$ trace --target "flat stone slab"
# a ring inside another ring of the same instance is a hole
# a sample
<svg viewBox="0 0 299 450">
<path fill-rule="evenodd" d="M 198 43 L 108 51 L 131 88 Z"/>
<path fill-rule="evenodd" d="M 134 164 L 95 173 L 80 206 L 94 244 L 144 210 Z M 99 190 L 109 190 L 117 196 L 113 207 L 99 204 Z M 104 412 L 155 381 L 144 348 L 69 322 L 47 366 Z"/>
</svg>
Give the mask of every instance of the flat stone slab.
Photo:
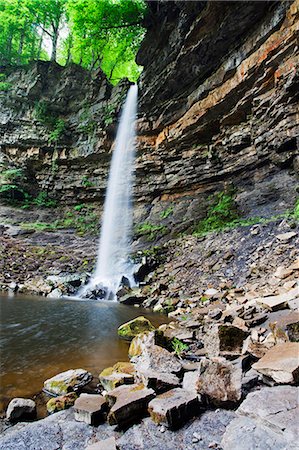
<svg viewBox="0 0 299 450">
<path fill-rule="evenodd" d="M 152 388 L 157 393 L 162 393 L 166 391 L 180 386 L 180 382 L 179 378 L 175 375 L 171 373 L 165 373 L 152 370 L 148 370 L 141 373 L 139 371 L 139 376 L 143 384 L 148 388 Z"/>
<path fill-rule="evenodd" d="M 85 450 L 117 450 L 116 443 L 116 441 L 114 437 L 110 437 L 110 438 L 105 439 L 95 443 L 88 446 Z"/>
<path fill-rule="evenodd" d="M 148 403 L 154 398 L 155 394 L 154 390 L 146 388 L 141 384 L 135 384 L 130 386 L 121 386 L 108 393 L 106 396 L 110 409 L 108 416 L 108 423 L 111 425 L 117 425 L 121 427 L 125 426 L 143 417 L 147 411 Z"/>
<path fill-rule="evenodd" d="M 64 395 L 70 392 L 75 391 L 81 388 L 87 384 L 92 380 L 92 375 L 87 371 L 83 369 L 72 369 L 61 373 L 49 379 L 44 382 L 44 389 L 45 391 L 55 395 Z"/>
<path fill-rule="evenodd" d="M 292 384 L 299 381 L 299 343 L 295 342 L 287 342 L 287 343 L 276 345 L 267 352 L 257 363 L 253 364 L 252 368 L 264 375 L 273 379 L 276 383 L 283 384 Z"/>
<path fill-rule="evenodd" d="M 107 404 L 105 399 L 103 396 L 95 394 L 81 394 L 79 398 L 75 400 L 74 406 L 75 418 L 77 421 L 84 422 L 90 425 L 96 425 L 100 423 L 104 420 L 107 409 Z"/>
<path fill-rule="evenodd" d="M 200 405 L 199 399 L 197 394 L 180 388 L 176 388 L 158 396 L 149 403 L 148 410 L 153 421 L 159 424 L 164 424 L 172 429 L 178 429 L 190 418 L 198 414 Z"/>
<path fill-rule="evenodd" d="M 280 241 L 285 243 L 290 241 L 293 237 L 297 236 L 297 233 L 293 231 L 291 231 L 289 232 L 283 233 L 276 236 L 276 238 Z"/>
<path fill-rule="evenodd" d="M 238 418 L 232 421 L 227 428 L 222 440 L 222 446 L 224 450 L 230 450 L 236 448 L 243 450 L 249 450 L 256 449 L 260 450 L 285 449 L 296 449 L 298 442 L 298 417 L 299 409 L 298 404 L 299 388 L 291 386 L 277 386 L 272 388 L 267 387 L 255 392 L 250 393 L 240 406 L 237 411 Z"/>
</svg>

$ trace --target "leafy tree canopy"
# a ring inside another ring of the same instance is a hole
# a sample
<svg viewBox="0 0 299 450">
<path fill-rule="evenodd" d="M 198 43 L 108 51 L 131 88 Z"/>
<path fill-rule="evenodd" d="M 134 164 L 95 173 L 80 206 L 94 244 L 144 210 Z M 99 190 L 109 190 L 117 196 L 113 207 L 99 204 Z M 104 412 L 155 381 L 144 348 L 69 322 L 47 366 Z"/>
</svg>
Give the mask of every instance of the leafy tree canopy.
<svg viewBox="0 0 299 450">
<path fill-rule="evenodd" d="M 113 84 L 117 83 L 121 78 L 126 77 L 135 82 L 142 70 L 135 62 L 135 56 L 144 34 L 142 22 L 146 9 L 144 0 L 0 0 L 0 64 L 25 64 L 34 59 L 50 59 L 64 65 L 73 62 L 92 70 L 101 67 Z"/>
</svg>

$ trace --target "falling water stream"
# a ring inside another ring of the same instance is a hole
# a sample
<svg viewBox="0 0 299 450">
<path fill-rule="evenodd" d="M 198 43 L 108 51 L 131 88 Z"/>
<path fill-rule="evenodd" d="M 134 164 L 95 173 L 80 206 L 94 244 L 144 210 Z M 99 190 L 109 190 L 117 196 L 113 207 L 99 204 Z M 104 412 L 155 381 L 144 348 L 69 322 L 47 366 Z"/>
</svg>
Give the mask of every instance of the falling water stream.
<svg viewBox="0 0 299 450">
<path fill-rule="evenodd" d="M 116 138 L 115 147 L 112 158 L 104 207 L 103 217 L 98 251 L 96 268 L 89 282 L 79 293 L 80 297 L 90 296 L 87 293 L 94 292 L 101 292 L 101 297 L 107 299 L 114 299 L 117 290 L 120 285 L 123 275 L 127 278 L 131 286 L 134 282 L 133 277 L 133 265 L 129 260 L 131 232 L 132 230 L 132 191 L 134 171 L 135 145 L 135 124 L 137 108 L 137 85 L 132 85 L 128 92 L 121 116 Z"/>
</svg>

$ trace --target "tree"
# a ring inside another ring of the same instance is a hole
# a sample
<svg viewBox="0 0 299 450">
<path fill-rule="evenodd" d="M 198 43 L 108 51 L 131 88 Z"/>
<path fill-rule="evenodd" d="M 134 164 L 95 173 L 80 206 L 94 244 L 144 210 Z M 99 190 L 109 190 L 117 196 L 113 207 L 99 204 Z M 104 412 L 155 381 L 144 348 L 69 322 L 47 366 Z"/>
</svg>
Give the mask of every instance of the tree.
<svg viewBox="0 0 299 450">
<path fill-rule="evenodd" d="M 141 68 L 135 64 L 135 57 L 144 33 L 142 23 L 146 8 L 144 0 L 0 0 L 0 22 L 2 26 L 0 30 L 0 64 L 27 64 L 31 59 L 49 58 L 45 51 L 45 37 L 51 38 L 52 47 L 50 59 L 66 65 L 72 61 L 92 70 L 101 67 L 111 81 L 115 83 L 125 76 L 133 80 L 137 80 Z"/>
</svg>

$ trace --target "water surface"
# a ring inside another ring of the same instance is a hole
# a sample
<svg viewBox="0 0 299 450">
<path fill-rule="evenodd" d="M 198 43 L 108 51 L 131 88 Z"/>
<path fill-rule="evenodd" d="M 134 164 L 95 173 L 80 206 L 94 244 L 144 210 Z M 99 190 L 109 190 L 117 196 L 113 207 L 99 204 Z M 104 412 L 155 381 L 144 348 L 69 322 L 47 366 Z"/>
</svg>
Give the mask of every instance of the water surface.
<svg viewBox="0 0 299 450">
<path fill-rule="evenodd" d="M 117 329 L 119 325 L 140 315 L 146 315 L 156 326 L 166 321 L 167 318 L 144 309 L 119 304 L 115 302 L 66 300 L 19 296 L 10 298 L 0 294 L 0 315 L 1 323 L 0 346 L 0 410 L 4 409 L 11 398 L 16 397 L 29 397 L 41 390 L 46 379 L 68 369 L 81 368 L 88 370 L 96 377 L 103 368 L 122 360 L 127 361 L 128 343 L 118 338 Z"/>
</svg>

